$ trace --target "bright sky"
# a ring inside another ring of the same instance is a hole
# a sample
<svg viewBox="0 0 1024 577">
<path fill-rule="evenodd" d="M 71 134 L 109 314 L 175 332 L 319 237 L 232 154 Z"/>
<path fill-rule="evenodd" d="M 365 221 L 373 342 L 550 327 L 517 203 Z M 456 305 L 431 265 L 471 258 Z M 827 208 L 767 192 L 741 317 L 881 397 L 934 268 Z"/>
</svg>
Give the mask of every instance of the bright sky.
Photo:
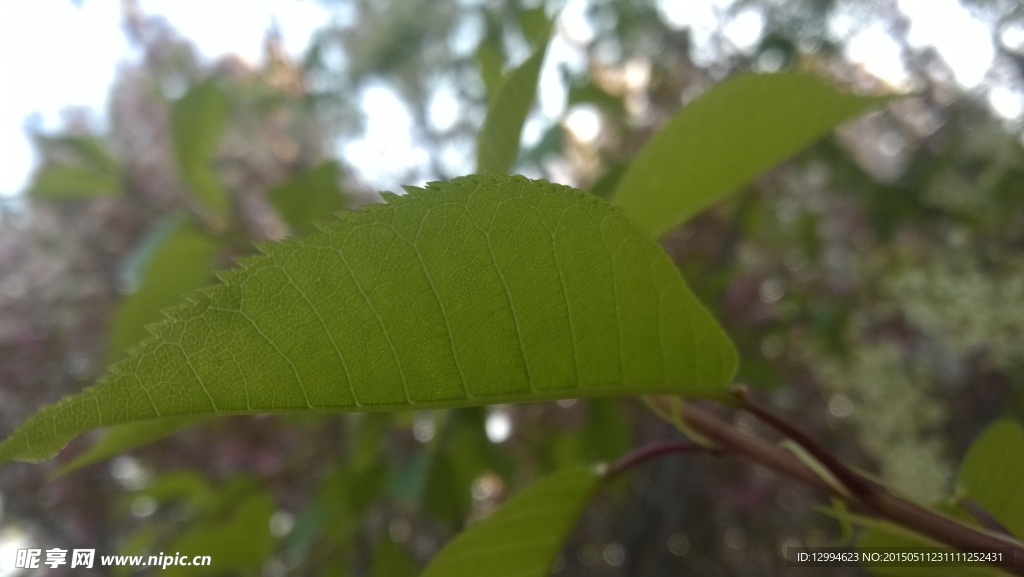
<svg viewBox="0 0 1024 577">
<path fill-rule="evenodd" d="M 120 27 L 119 2 L 112 0 L 83 0 L 79 8 L 70 0 L 0 0 L 0 149 L 0 196 L 20 192 L 34 165 L 33 154 L 22 128 L 34 113 L 47 131 L 61 127 L 61 109 L 70 104 L 94 109 L 102 125 L 107 94 L 119 61 L 130 55 Z M 312 0 L 140 0 L 144 12 L 161 14 L 185 37 L 193 41 L 210 60 L 232 51 L 252 63 L 258 60 L 265 30 L 276 19 L 289 53 L 300 55 L 312 33 L 330 17 L 324 8 Z M 981 85 L 994 52 L 986 27 L 969 15 L 956 0 L 899 0 L 899 7 L 911 18 L 910 40 L 916 45 L 934 45 L 951 66 L 958 82 L 969 89 Z M 370 86 L 361 95 L 368 114 L 368 130 L 363 138 L 346 144 L 341 150 L 369 182 L 386 173 L 426 163 L 426 153 L 409 136 L 410 116 L 395 95 L 384 86 Z M 848 55 L 894 86 L 900 86 L 904 75 L 897 48 L 878 24 L 859 32 L 848 45 Z M 532 116 L 524 131 L 524 140 L 531 141 L 564 110 L 564 92 L 560 90 L 556 63 L 578 64 L 579 56 L 563 42 L 557 40 L 550 50 L 541 81 L 541 112 Z M 715 14 L 724 11 L 735 0 L 712 0 L 705 2 L 662 0 L 660 10 L 673 27 L 690 26 L 698 43 L 709 35 L 716 24 Z M 763 17 L 753 9 L 741 12 L 726 28 L 727 37 L 741 50 L 753 46 L 763 31 Z M 593 34 L 584 19 L 587 0 L 571 0 L 562 15 L 564 27 L 577 41 Z M 1015 92 L 996 86 L 987 93 L 994 108 L 1006 117 L 1017 117 L 1024 106 Z M 456 107 L 441 94 L 431 115 L 448 123 Z M 839 18 L 835 24 L 838 30 L 853 24 L 854 18 Z M 710 57 L 697 52 L 694 58 Z"/>
<path fill-rule="evenodd" d="M 67 105 L 84 106 L 97 112 L 97 119 L 103 119 L 109 88 L 114 78 L 118 62 L 129 55 L 129 48 L 120 26 L 120 2 L 113 0 L 83 0 L 79 8 L 70 0 L 0 0 L 0 116 L 0 195 L 16 193 L 23 187 L 34 162 L 32 151 L 23 131 L 26 118 L 38 113 L 46 130 L 60 128 L 61 110 Z M 283 33 L 286 51 L 294 55 L 301 54 L 313 32 L 328 19 L 326 11 L 314 1 L 234 0 L 140 0 L 144 13 L 162 14 L 184 37 L 194 41 L 204 56 L 212 59 L 232 51 L 250 62 L 258 61 L 265 31 L 275 18 Z"/>
</svg>

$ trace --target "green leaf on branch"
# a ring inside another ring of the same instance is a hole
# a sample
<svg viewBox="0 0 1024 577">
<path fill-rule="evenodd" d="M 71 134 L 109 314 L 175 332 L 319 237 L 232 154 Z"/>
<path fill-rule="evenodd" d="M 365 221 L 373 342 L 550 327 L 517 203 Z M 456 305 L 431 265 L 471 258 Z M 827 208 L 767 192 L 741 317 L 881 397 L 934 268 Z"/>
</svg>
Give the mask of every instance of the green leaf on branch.
<svg viewBox="0 0 1024 577">
<path fill-rule="evenodd" d="M 775 74 L 742 74 L 716 85 L 678 112 L 637 154 L 616 190 L 614 201 L 651 236 L 659 236 L 823 136 L 837 126 L 887 102 L 890 97 L 860 96 L 843 92 L 824 80 L 805 73 L 779 73 Z"/>
<path fill-rule="evenodd" d="M 340 178 L 340 169 L 336 161 L 327 161 L 314 168 L 295 176 L 288 181 L 272 189 L 269 193 L 270 200 L 295 234 L 305 235 L 316 231 L 315 222 L 328 220 L 337 212 L 344 208 L 345 198 L 339 184 Z"/>
<path fill-rule="evenodd" d="M 172 417 L 172 418 L 132 423 L 111 427 L 97 443 L 71 461 L 61 467 L 53 476 L 57 477 L 65 475 L 86 466 L 103 461 L 130 450 L 159 440 L 181 429 L 202 421 L 203 417 Z"/>
<path fill-rule="evenodd" d="M 485 15 L 487 32 L 478 45 L 475 54 L 475 58 L 484 86 L 487 99 L 489 102 L 496 93 L 501 83 L 504 63 L 504 53 L 502 48 L 503 36 L 501 20 L 488 11 Z"/>
<path fill-rule="evenodd" d="M 27 193 L 30 196 L 38 198 L 59 198 L 63 199 L 88 198 L 99 196 L 111 196 L 120 195 L 123 191 L 123 185 L 118 174 L 114 175 L 86 167 L 72 166 L 47 166 L 36 172 Z"/>
<path fill-rule="evenodd" d="M 526 40 L 530 43 L 531 47 L 536 47 L 541 46 L 547 43 L 551 32 L 552 24 L 552 20 L 547 15 L 545 6 L 542 2 L 539 6 L 533 8 L 517 10 L 516 19 L 522 33 Z"/>
<path fill-rule="evenodd" d="M 274 411 L 369 411 L 422 409 L 600 396 L 652 394 L 712 395 L 725 389 L 736 369 L 737 354 L 727 337 L 694 297 L 667 255 L 613 206 L 573 188 L 517 177 L 478 175 L 433 184 L 356 213 L 347 213 L 312 237 L 261 246 L 265 255 L 240 260 L 240 268 L 219 274 L 224 284 L 191 294 L 184 305 L 167 312 L 168 320 L 150 329 L 153 335 L 96 386 L 39 411 L 0 445 L 0 461 L 48 459 L 76 435 L 93 428 L 168 417 L 264 413 Z"/>
<path fill-rule="evenodd" d="M 592 468 L 577 466 L 562 470 L 539 480 L 511 498 L 492 515 L 476 523 L 457 536 L 438 553 L 420 576 L 423 577 L 542 577 L 549 575 L 551 567 L 566 538 L 601 478 Z"/>
<path fill-rule="evenodd" d="M 70 152 L 81 166 L 87 167 L 99 173 L 117 177 L 121 174 L 121 167 L 119 162 L 111 152 L 105 143 L 97 137 L 84 135 L 61 135 L 57 136 L 39 136 L 44 147 L 54 146 Z"/>
<path fill-rule="evenodd" d="M 178 169 L 183 180 L 189 187 L 210 217 L 217 221 L 222 221 L 230 209 L 229 198 L 212 167 L 226 124 L 229 107 L 228 97 L 212 78 L 194 86 L 171 106 L 171 130 L 173 147 Z"/>
<path fill-rule="evenodd" d="M 516 68 L 508 72 L 491 98 L 483 125 L 477 140 L 477 172 L 491 172 L 501 174 L 508 172 L 518 156 L 522 129 L 528 114 L 535 100 L 540 72 L 546 53 L 550 31 L 550 23 L 548 23 L 542 44 L 526 61 Z"/>
<path fill-rule="evenodd" d="M 72 136 L 68 135 L 54 136 L 37 135 L 38 142 L 43 151 L 51 151 L 67 158 L 70 164 L 48 164 L 42 167 L 36 172 L 26 194 L 39 198 L 57 198 L 68 199 L 118 195 L 123 194 L 122 169 L 102 140 L 91 136 Z"/>
<path fill-rule="evenodd" d="M 990 425 L 971 447 L 962 464 L 958 482 L 961 492 L 969 497 L 1019 539 L 1024 539 L 1024 456 L 1024 429 L 1015 421 L 1003 420 Z"/>
</svg>

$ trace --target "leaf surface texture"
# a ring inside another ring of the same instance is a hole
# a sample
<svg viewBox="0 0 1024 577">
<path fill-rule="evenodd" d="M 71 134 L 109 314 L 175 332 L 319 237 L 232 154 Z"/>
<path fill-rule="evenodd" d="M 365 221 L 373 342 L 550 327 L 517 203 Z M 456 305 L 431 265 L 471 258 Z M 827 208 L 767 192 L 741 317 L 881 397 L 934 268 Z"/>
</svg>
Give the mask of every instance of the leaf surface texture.
<svg viewBox="0 0 1024 577">
<path fill-rule="evenodd" d="M 436 183 L 358 213 L 348 213 L 311 237 L 260 246 L 266 254 L 241 260 L 239 268 L 219 274 L 224 284 L 191 294 L 186 304 L 167 312 L 168 320 L 151 328 L 153 334 L 96 386 L 37 413 L 0 446 L 0 461 L 46 459 L 79 433 L 92 428 L 156 418 L 293 411 L 367 411 L 422 409 L 582 397 L 660 393 L 700 395 L 723 390 L 735 372 L 736 352 L 727 337 L 690 292 L 669 257 L 615 207 L 576 189 L 518 177 L 483 175 Z"/>
</svg>

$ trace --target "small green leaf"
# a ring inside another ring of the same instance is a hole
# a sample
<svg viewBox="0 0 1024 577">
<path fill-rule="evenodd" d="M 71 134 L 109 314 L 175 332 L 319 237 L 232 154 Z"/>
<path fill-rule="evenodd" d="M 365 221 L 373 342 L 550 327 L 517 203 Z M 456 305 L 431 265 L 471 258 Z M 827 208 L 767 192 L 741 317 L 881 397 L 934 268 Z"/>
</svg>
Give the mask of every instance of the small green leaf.
<svg viewBox="0 0 1024 577">
<path fill-rule="evenodd" d="M 614 207 L 586 193 L 566 187 L 519 177 L 479 175 L 436 184 L 357 213 L 347 213 L 312 237 L 261 246 L 266 255 L 243 259 L 240 268 L 219 274 L 225 284 L 195 293 L 150 331 L 154 334 L 94 387 L 40 411 L 0 445 L 0 459 L 45 460 L 80 433 L 93 428 L 166 417 L 264 413 L 274 411 L 368 411 L 425 409 L 585 397 L 666 393 L 702 396 L 721 391 L 730 381 L 738 361 L 732 344 L 687 288 L 670 258 Z"/>
<path fill-rule="evenodd" d="M 119 195 L 124 191 L 119 176 L 97 171 L 91 168 L 75 166 L 49 166 L 43 168 L 35 174 L 33 181 L 26 194 L 38 198 L 86 198 L 98 196 L 110 196 Z"/>
<path fill-rule="evenodd" d="M 971 447 L 962 464 L 958 481 L 960 489 L 989 513 L 1018 538 L 1024 539 L 1024 429 L 1015 421 L 1003 420 L 990 425 Z"/>
<path fill-rule="evenodd" d="M 564 469 L 537 481 L 513 497 L 492 515 L 476 523 L 457 536 L 438 553 L 420 577 L 545 577 L 584 506 L 589 500 L 601 477 L 590 467 L 577 466 Z"/>
<path fill-rule="evenodd" d="M 86 466 L 105 460 L 127 451 L 159 440 L 183 428 L 200 422 L 203 418 L 187 417 L 173 418 L 139 422 L 116 426 L 107 430 L 101 440 L 80 455 L 60 468 L 52 477 L 62 476 Z"/>
<path fill-rule="evenodd" d="M 330 220 L 334 214 L 344 208 L 345 198 L 340 188 L 340 170 L 337 162 L 327 161 L 316 167 L 293 177 L 288 181 L 273 188 L 269 193 L 269 199 L 296 235 L 305 235 L 316 231 L 315 222 Z"/>
<path fill-rule="evenodd" d="M 501 174 L 508 172 L 518 155 L 522 129 L 530 109 L 534 102 L 540 73 L 545 56 L 548 44 L 546 39 L 537 50 L 522 64 L 508 73 L 491 99 L 485 119 L 477 141 L 477 160 L 478 172 L 491 172 Z"/>
<path fill-rule="evenodd" d="M 488 101 L 492 101 L 501 83 L 504 63 L 504 54 L 502 48 L 502 32 L 501 21 L 487 13 L 485 16 L 487 20 L 487 33 L 478 45 L 475 56 Z"/>
<path fill-rule="evenodd" d="M 838 125 L 888 101 L 890 97 L 867 97 L 842 92 L 827 82 L 809 74 L 788 72 L 775 74 L 742 74 L 716 85 L 677 113 L 637 154 L 617 189 L 614 200 L 645 231 L 656 238 L 821 137 Z"/>
<path fill-rule="evenodd" d="M 62 136 L 38 136 L 40 147 L 45 151 L 52 150 L 65 156 L 70 155 L 71 165 L 47 165 L 38 170 L 28 190 L 29 195 L 39 198 L 81 198 L 118 195 L 123 193 L 122 175 L 120 166 L 100 139 L 89 136 L 82 136 L 60 135 Z"/>
<path fill-rule="evenodd" d="M 229 105 L 227 97 L 213 78 L 194 86 L 171 106 L 171 128 L 173 148 L 181 177 L 212 217 L 222 219 L 229 210 L 229 198 L 212 167 L 227 120 Z"/>
<path fill-rule="evenodd" d="M 222 496 L 226 492 L 224 488 L 213 485 L 205 475 L 193 470 L 178 470 L 158 474 L 142 489 L 132 494 L 136 497 L 148 497 L 162 504 L 168 504 L 174 502 L 179 502 L 186 505 L 188 511 L 202 516 L 215 514 L 223 500 Z M 249 479 L 244 476 L 239 476 L 240 481 L 236 480 L 239 484 L 244 484 Z"/>
<path fill-rule="evenodd" d="M 55 145 L 71 151 L 82 166 L 89 168 L 99 173 L 118 178 L 121 172 L 120 164 L 103 141 L 96 137 L 75 135 L 61 135 L 59 136 L 41 136 L 42 141 L 47 145 Z"/>
</svg>

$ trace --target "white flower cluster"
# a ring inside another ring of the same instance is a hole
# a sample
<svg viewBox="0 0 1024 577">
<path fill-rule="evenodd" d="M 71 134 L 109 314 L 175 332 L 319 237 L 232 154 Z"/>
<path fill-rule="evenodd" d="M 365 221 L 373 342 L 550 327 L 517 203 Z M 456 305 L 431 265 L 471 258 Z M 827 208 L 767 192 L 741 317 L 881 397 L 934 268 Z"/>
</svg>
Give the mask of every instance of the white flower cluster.
<svg viewBox="0 0 1024 577">
<path fill-rule="evenodd" d="M 852 404 L 851 416 L 861 445 L 878 463 L 881 478 L 888 486 L 917 500 L 930 503 L 948 496 L 951 485 L 952 467 L 945 455 L 944 443 L 933 432 L 941 429 L 946 419 L 945 408 L 932 389 L 934 380 L 909 363 L 903 350 L 895 343 L 884 342 L 866 343 L 851 348 L 846 360 L 809 353 L 808 364 L 825 390 L 844 395 Z"/>
<path fill-rule="evenodd" d="M 927 266 L 910 268 L 894 275 L 881 284 L 886 296 L 896 302 L 910 324 L 925 336 L 939 343 L 950 353 L 963 357 L 982 352 L 993 369 L 1001 369 L 1024 360 L 1024 272 L 1024 260 L 1004 260 L 986 271 L 976 259 L 954 258 L 938 258 Z"/>
</svg>

